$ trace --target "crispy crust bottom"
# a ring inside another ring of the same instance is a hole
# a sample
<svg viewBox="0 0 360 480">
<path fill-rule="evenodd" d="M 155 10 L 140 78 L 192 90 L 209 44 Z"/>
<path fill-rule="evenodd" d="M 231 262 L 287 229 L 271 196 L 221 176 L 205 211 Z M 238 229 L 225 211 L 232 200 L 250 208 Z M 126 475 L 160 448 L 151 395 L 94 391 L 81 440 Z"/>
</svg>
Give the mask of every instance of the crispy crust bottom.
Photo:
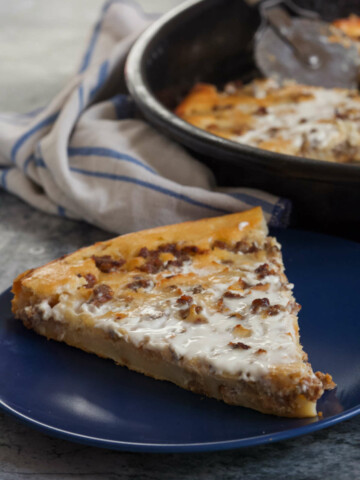
<svg viewBox="0 0 360 480">
<path fill-rule="evenodd" d="M 145 347 L 138 347 L 129 343 L 123 338 L 114 336 L 99 328 L 88 326 L 76 326 L 51 319 L 45 321 L 37 316 L 32 318 L 23 311 L 18 314 L 25 326 L 50 339 L 61 341 L 90 353 L 94 353 L 100 357 L 112 359 L 118 364 L 159 380 L 169 381 L 187 390 L 223 401 L 228 404 L 252 408 L 263 413 L 286 417 L 311 417 L 316 416 L 316 401 L 309 401 L 303 394 L 285 393 L 280 390 L 276 391 L 271 390 L 267 381 L 251 381 L 228 379 L 198 372 L 190 366 L 179 365 L 176 359 L 165 358 L 160 352 L 156 352 Z"/>
</svg>

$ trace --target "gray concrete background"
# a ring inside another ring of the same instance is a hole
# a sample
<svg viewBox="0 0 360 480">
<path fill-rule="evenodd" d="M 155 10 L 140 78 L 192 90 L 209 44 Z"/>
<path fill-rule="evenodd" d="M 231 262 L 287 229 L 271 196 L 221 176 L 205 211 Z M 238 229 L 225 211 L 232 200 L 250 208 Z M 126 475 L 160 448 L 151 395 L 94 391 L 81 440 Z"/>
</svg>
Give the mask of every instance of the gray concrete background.
<svg viewBox="0 0 360 480">
<path fill-rule="evenodd" d="M 0 111 L 25 112 L 44 105 L 63 87 L 65 83 L 77 69 L 92 27 L 98 17 L 105 0 L 0 0 Z M 159 12 L 164 11 L 179 3 L 179 0 L 138 0 L 146 12 Z"/>
</svg>

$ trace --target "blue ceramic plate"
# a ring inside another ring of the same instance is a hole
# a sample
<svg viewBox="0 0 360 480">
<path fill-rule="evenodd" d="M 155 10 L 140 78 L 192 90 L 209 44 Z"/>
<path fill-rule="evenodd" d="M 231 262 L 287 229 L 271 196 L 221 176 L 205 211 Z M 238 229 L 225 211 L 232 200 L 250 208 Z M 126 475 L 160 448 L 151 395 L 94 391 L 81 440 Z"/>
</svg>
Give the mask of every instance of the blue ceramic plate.
<svg viewBox="0 0 360 480">
<path fill-rule="evenodd" d="M 287 419 L 264 415 L 241 407 L 234 407 L 183 390 L 169 383 L 154 380 L 115 365 L 112 361 L 105 360 L 53 341 L 49 341 L 26 329 L 10 315 L 10 290 L 3 293 L 0 298 L 0 404 L 4 410 L 46 433 L 82 443 L 115 449 L 132 451 L 175 452 L 217 450 L 235 448 L 272 442 L 308 433 L 349 418 L 360 412 L 360 346 L 359 297 L 360 245 L 342 239 L 300 231 L 289 230 L 274 232 L 283 246 L 284 259 L 289 279 L 295 283 L 296 298 L 303 306 L 300 316 L 301 337 L 314 369 L 331 373 L 338 385 L 335 391 L 327 392 L 318 403 L 318 409 L 323 412 L 323 419 Z"/>
</svg>

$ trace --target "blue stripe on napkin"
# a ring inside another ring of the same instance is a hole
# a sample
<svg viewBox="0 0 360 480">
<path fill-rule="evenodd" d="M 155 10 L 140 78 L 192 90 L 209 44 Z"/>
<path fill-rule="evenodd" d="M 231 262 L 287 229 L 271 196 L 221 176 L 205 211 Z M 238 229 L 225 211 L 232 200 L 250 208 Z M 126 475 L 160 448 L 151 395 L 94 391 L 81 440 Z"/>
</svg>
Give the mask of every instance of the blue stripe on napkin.
<svg viewBox="0 0 360 480">
<path fill-rule="evenodd" d="M 190 204 L 215 211 L 221 213 L 232 213 L 228 210 L 227 210 L 209 205 L 191 198 L 187 196 L 157 185 L 127 176 L 112 174 L 104 172 L 99 172 L 89 171 L 72 167 L 71 166 L 70 170 L 77 173 L 89 176 L 97 177 L 112 180 L 122 182 L 132 183 L 141 186 L 145 188 L 151 189 L 163 194 L 183 201 Z"/>
<path fill-rule="evenodd" d="M 78 96 L 79 110 L 79 114 L 83 111 L 84 105 L 84 88 L 82 84 L 80 84 L 78 90 Z"/>
<path fill-rule="evenodd" d="M 105 16 L 108 10 L 112 4 L 117 3 L 127 4 L 135 9 L 139 15 L 146 19 L 155 19 L 159 17 L 159 14 L 149 13 L 145 13 L 140 5 L 136 1 L 128 0 L 110 0 L 106 2 L 102 9 L 101 15 L 94 28 L 91 37 L 89 44 L 82 61 L 79 73 L 83 73 L 88 67 L 91 62 L 92 56 L 95 49 L 96 45 L 102 26 Z"/>
<path fill-rule="evenodd" d="M 143 168 L 153 174 L 158 175 L 156 171 L 142 162 L 131 156 L 117 151 L 112 149 L 101 147 L 68 147 L 68 153 L 69 157 L 76 156 L 99 156 L 111 158 L 118 160 L 126 161 L 139 166 Z"/>
<path fill-rule="evenodd" d="M 246 193 L 230 193 L 232 192 L 226 194 L 241 201 L 251 206 L 261 206 L 261 207 L 265 212 L 270 213 L 272 212 L 273 208 L 273 204 L 270 203 L 255 196 L 250 195 Z"/>
<path fill-rule="evenodd" d="M 118 94 L 110 99 L 114 107 L 116 113 L 117 119 L 122 120 L 134 118 L 136 109 L 135 104 L 132 98 L 128 95 L 122 94 Z"/>
<path fill-rule="evenodd" d="M 66 216 L 65 212 L 66 212 L 65 208 L 59 205 L 58 205 L 57 209 L 59 216 L 65 217 Z"/>
<path fill-rule="evenodd" d="M 274 227 L 278 227 L 283 228 L 288 227 L 289 223 L 292 206 L 291 201 L 285 198 L 280 198 L 273 208 L 272 213 L 271 221 L 269 222 L 269 226 Z"/>
<path fill-rule="evenodd" d="M 90 99 L 92 100 L 95 96 L 98 91 L 105 82 L 106 81 L 109 67 L 109 61 L 105 60 L 100 66 L 98 73 L 98 77 L 96 85 L 91 89 L 90 94 Z"/>
<path fill-rule="evenodd" d="M 5 169 L 1 169 L 0 183 L 2 187 L 6 190 L 7 190 L 7 179 L 6 179 L 8 174 L 11 169 L 12 168 L 3 168 Z"/>
<path fill-rule="evenodd" d="M 18 139 L 13 146 L 11 153 L 11 162 L 16 164 L 16 156 L 18 151 L 25 142 L 35 133 L 43 128 L 52 124 L 57 118 L 60 112 L 59 111 L 45 118 L 39 122 L 35 125 Z"/>
</svg>

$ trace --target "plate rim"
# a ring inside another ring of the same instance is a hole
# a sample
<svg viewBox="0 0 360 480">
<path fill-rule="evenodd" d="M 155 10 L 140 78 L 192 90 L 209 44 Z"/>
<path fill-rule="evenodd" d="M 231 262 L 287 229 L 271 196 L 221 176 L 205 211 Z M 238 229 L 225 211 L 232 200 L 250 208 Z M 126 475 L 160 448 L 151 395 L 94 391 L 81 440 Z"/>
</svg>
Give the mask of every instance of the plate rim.
<svg viewBox="0 0 360 480">
<path fill-rule="evenodd" d="M 210 442 L 178 443 L 149 443 L 114 440 L 81 434 L 58 428 L 39 421 L 19 412 L 0 399 L 0 410 L 4 411 L 22 422 L 33 427 L 37 430 L 58 438 L 82 444 L 121 451 L 152 453 L 179 453 L 221 451 L 249 447 L 259 445 L 265 445 L 288 439 L 299 437 L 331 426 L 354 417 L 360 413 L 360 404 L 350 409 L 323 420 L 319 420 L 304 426 L 293 428 L 272 434 L 258 435 L 240 439 Z"/>
</svg>

